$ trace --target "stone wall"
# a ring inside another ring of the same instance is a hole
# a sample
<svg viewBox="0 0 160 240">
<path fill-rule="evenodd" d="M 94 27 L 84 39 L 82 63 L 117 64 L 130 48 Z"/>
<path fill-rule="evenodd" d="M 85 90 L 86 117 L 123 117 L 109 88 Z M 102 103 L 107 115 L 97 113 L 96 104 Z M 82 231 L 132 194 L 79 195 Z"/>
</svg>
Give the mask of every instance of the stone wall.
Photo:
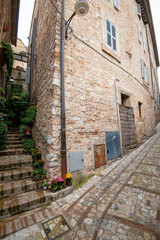
<svg viewBox="0 0 160 240">
<path fill-rule="evenodd" d="M 152 62 L 155 72 L 156 66 L 153 45 L 149 33 L 143 23 L 142 18 L 138 18 L 136 7 L 136 1 L 132 0 L 128 1 L 120 0 L 120 10 L 117 10 L 109 1 L 98 0 L 89 1 L 90 7 L 89 13 L 84 17 L 75 16 L 71 22 L 72 32 L 69 31 L 69 38 L 65 43 L 65 86 L 66 108 L 66 131 L 67 153 L 80 150 L 84 151 L 85 168 L 91 170 L 95 168 L 94 161 L 94 145 L 101 144 L 106 144 L 106 132 L 114 131 L 118 131 L 118 124 L 117 120 L 115 86 L 115 79 L 119 79 L 116 82 L 117 98 L 118 104 L 122 104 L 121 99 L 121 94 L 126 92 L 130 97 L 129 102 L 134 111 L 135 124 L 137 143 L 141 143 L 155 132 L 158 120 L 158 109 L 156 100 L 153 95 L 150 70 L 150 82 L 142 78 L 141 67 L 141 59 L 144 59 L 146 66 L 150 67 L 149 52 L 147 44 L 147 35 L 149 35 Z M 44 145 L 37 133 L 36 137 L 38 146 L 40 147 L 47 165 L 49 176 L 54 176 L 60 174 L 60 131 L 61 127 L 60 116 L 60 18 L 50 0 L 40 2 L 38 8 L 35 46 L 35 50 L 38 57 L 36 65 L 34 67 L 34 83 L 33 94 L 38 107 L 37 119 L 37 123 L 50 144 Z M 117 38 L 117 52 L 115 52 L 106 45 L 106 29 L 105 20 L 106 18 L 116 26 Z M 66 0 L 66 20 L 70 17 L 74 9 L 75 0 Z M 139 23 L 141 31 L 145 39 L 146 45 L 146 53 L 143 48 L 143 43 L 139 42 L 138 36 L 137 23 Z M 158 84 L 156 74 L 153 74 L 153 79 L 157 87 L 157 96 L 158 94 Z M 142 104 L 140 115 L 138 101 Z"/>
</svg>

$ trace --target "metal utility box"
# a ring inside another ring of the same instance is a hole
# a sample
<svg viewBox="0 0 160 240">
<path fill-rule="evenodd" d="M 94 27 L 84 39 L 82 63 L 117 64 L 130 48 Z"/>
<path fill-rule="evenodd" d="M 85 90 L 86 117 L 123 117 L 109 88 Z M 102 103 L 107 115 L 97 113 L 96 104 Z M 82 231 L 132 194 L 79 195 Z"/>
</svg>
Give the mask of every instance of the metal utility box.
<svg viewBox="0 0 160 240">
<path fill-rule="evenodd" d="M 79 151 L 69 152 L 69 171 L 71 172 L 80 171 L 78 170 L 83 170 L 85 168 L 84 159 L 84 151 L 82 150 L 83 151 Z"/>
</svg>

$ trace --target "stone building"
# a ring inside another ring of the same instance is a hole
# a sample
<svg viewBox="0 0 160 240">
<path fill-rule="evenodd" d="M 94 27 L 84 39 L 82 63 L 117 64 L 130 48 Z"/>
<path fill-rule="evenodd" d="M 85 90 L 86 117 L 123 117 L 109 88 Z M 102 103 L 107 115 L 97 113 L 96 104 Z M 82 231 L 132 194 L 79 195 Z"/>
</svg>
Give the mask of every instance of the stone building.
<svg viewBox="0 0 160 240">
<path fill-rule="evenodd" d="M 13 78 L 14 82 L 14 84 L 20 84 L 22 86 L 22 90 L 25 92 L 29 91 L 28 90 L 28 85 L 29 84 L 25 83 L 25 74 L 27 66 L 28 56 L 28 50 L 26 46 L 24 44 L 21 39 L 17 38 L 17 44 L 16 46 L 12 45 L 13 53 L 14 62 L 13 63 L 13 68 L 11 77 Z"/>
<path fill-rule="evenodd" d="M 19 0 L 1 0 L 0 3 L 0 44 L 3 39 L 10 43 L 14 45 L 16 45 L 17 37 L 18 24 L 19 10 Z M 2 46 L 0 45 L 0 87 L 3 87 L 5 90 L 6 78 L 6 68 L 4 62 L 2 50 Z"/>
<path fill-rule="evenodd" d="M 80 170 L 91 171 L 106 164 L 106 162 L 119 156 L 143 142 L 153 134 L 159 121 L 159 90 L 157 72 L 159 61 L 150 5 L 148 0 L 115 0 L 92 0 L 88 0 L 89 6 L 89 13 L 83 17 L 76 15 L 72 20 L 68 34 L 68 38 L 65 42 L 64 58 L 65 96 L 65 129 L 61 125 L 61 111 L 62 107 L 61 100 L 62 58 L 61 49 L 62 43 L 61 27 L 62 5 L 65 1 L 45 0 L 36 1 L 32 21 L 30 37 L 31 53 L 37 56 L 36 62 L 31 58 L 30 64 L 31 70 L 31 80 L 30 84 L 31 100 L 37 104 L 37 126 L 41 133 L 35 130 L 34 135 L 37 145 L 41 150 L 49 178 L 63 174 L 64 163 L 63 152 L 61 146 L 61 130 L 66 133 L 66 151 L 67 171 L 73 172 Z M 74 11 L 75 0 L 66 0 L 65 7 L 65 20 L 69 19 Z"/>
</svg>

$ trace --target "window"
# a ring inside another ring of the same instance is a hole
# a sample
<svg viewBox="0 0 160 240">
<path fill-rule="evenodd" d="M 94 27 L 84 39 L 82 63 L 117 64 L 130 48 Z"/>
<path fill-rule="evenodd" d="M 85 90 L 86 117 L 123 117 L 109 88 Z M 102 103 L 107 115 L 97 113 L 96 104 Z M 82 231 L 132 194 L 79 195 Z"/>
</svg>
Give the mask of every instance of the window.
<svg viewBox="0 0 160 240">
<path fill-rule="evenodd" d="M 127 94 L 123 92 L 121 94 L 121 104 L 127 107 L 130 107 L 131 105 L 130 100 L 130 96 Z"/>
<path fill-rule="evenodd" d="M 138 34 L 139 42 L 142 43 L 141 31 L 139 23 L 137 25 L 138 30 Z"/>
<path fill-rule="evenodd" d="M 145 79 L 145 68 L 146 66 L 144 62 L 144 59 L 141 59 L 141 68 L 142 78 Z"/>
<path fill-rule="evenodd" d="M 106 24 L 107 40 L 107 44 L 112 50 L 117 51 L 117 47 L 116 34 L 116 29 L 114 25 L 109 21 L 106 19 Z"/>
<path fill-rule="evenodd" d="M 140 4 L 136 3 L 137 7 L 137 12 L 138 16 L 141 16 L 141 8 Z"/>
<path fill-rule="evenodd" d="M 143 103 L 139 102 L 138 103 L 139 116 L 141 119 L 142 115 L 142 104 Z"/>
</svg>

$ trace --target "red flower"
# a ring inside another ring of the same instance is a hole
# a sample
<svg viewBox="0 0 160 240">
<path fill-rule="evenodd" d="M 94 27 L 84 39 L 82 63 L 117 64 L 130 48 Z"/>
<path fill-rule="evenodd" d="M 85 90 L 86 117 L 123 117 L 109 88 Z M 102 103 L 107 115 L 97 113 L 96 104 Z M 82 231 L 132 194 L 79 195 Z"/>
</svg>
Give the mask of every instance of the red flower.
<svg viewBox="0 0 160 240">
<path fill-rule="evenodd" d="M 41 163 L 44 161 L 40 160 L 38 161 Z"/>
</svg>

